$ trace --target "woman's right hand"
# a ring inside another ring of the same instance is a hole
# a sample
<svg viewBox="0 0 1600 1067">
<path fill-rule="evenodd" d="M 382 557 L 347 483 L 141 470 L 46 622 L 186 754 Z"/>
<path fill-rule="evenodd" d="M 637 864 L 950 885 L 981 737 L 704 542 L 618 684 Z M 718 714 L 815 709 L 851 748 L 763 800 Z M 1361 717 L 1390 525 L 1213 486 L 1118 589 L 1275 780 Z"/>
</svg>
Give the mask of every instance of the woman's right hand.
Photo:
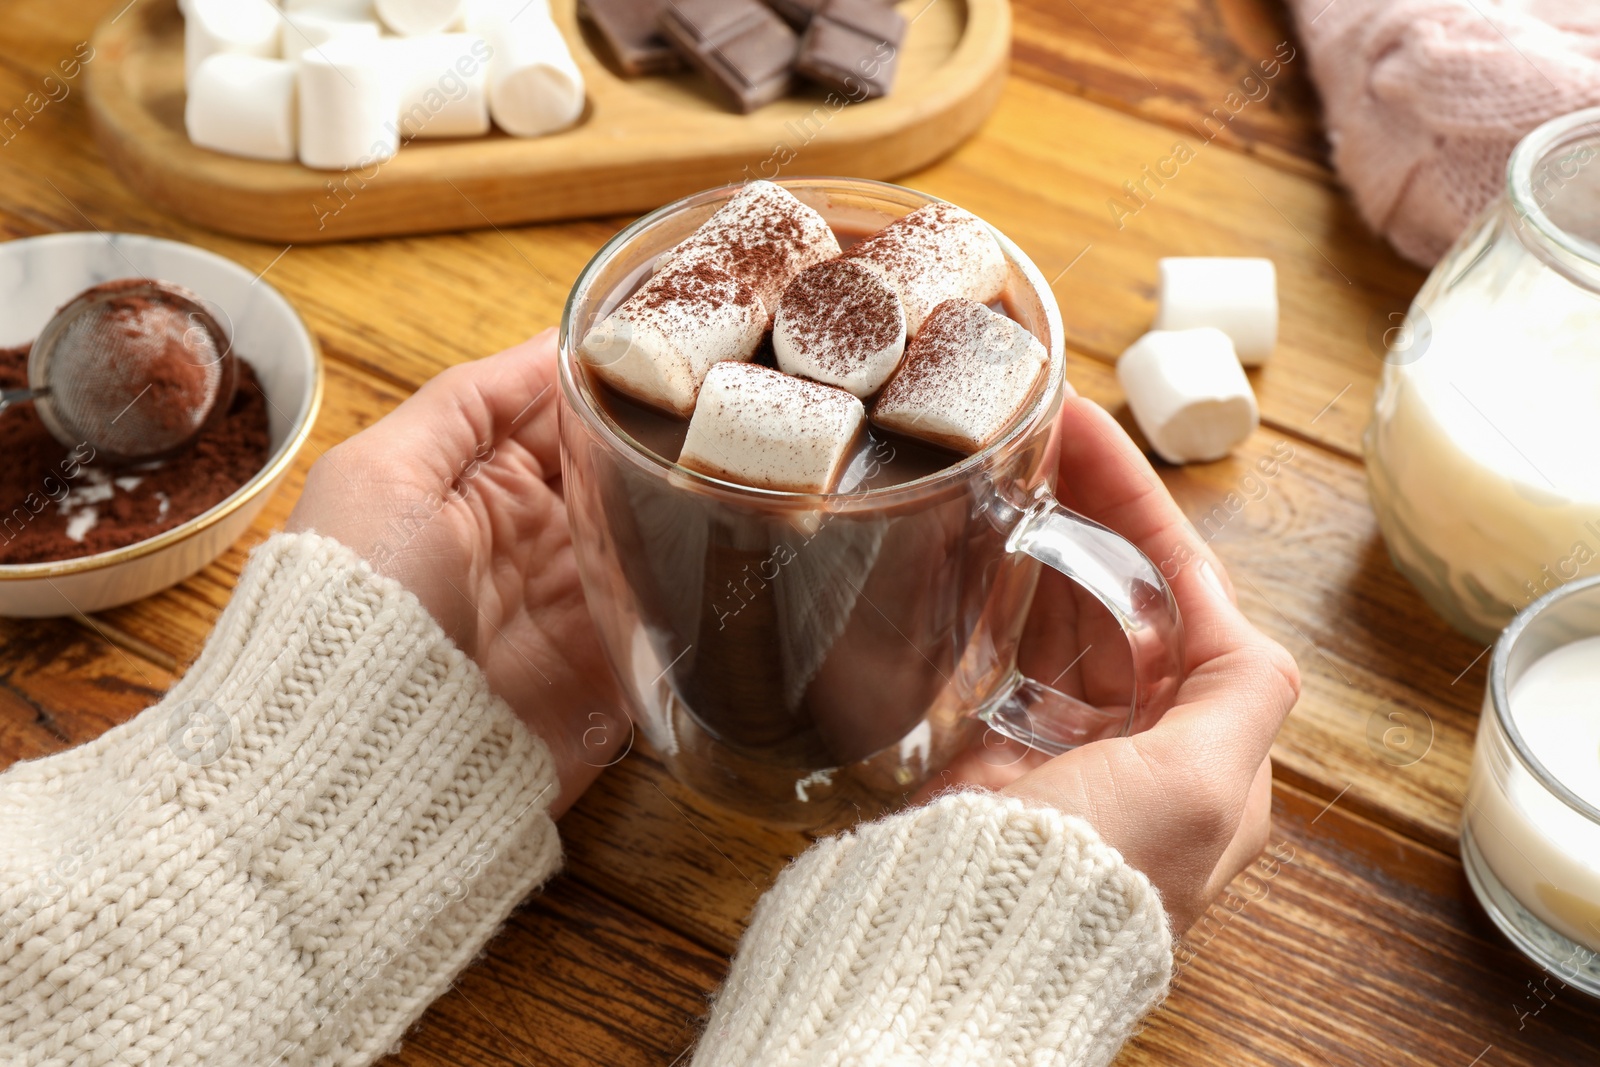
<svg viewBox="0 0 1600 1067">
<path fill-rule="evenodd" d="M 1254 628 L 1236 607 L 1225 573 L 1132 441 L 1105 411 L 1087 399 L 1070 398 L 1061 415 L 1060 497 L 1066 505 L 1128 537 L 1167 573 L 1185 621 L 1187 644 L 1186 676 L 1174 706 L 1157 725 L 1142 734 L 1090 744 L 1052 759 L 995 748 L 995 734 L 955 762 L 940 785 L 980 785 L 1082 817 L 1159 889 L 1175 934 L 1192 926 L 1232 879 L 1258 857 L 1270 833 L 1271 777 L 1270 745 L 1299 694 L 1299 671 L 1287 650 Z M 1092 649 L 1100 637 L 1106 650 L 1121 639 L 1101 610 L 1083 611 L 1088 595 L 1049 574 L 1040 588 L 1024 639 L 1024 669 L 1031 648 Z M 1126 653 L 1115 656 L 1086 655 L 1071 670 L 1073 684 L 1091 704 L 1103 685 L 1108 703 L 1125 671 Z M 1053 672 L 1028 670 L 1034 677 L 1050 678 Z"/>
</svg>

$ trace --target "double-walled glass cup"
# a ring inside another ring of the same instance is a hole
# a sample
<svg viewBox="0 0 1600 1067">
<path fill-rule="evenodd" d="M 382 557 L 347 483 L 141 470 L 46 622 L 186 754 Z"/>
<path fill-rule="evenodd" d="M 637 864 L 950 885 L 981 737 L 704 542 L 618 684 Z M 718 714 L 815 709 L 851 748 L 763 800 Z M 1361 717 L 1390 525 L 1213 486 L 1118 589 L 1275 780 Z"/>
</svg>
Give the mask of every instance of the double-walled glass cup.
<svg viewBox="0 0 1600 1067">
<path fill-rule="evenodd" d="M 578 353 L 579 343 L 630 291 L 658 257 L 690 234 L 738 190 L 730 187 L 699 193 L 644 217 L 611 240 L 583 270 L 565 307 L 560 336 L 561 428 L 565 492 L 583 586 L 606 653 L 639 730 L 678 778 L 715 802 L 774 822 L 809 827 L 836 825 L 902 801 L 987 728 L 1050 754 L 1146 727 L 1171 706 L 1181 674 L 1184 635 L 1177 606 L 1159 570 L 1129 541 L 1057 504 L 1052 492 L 1057 463 L 1056 418 L 1066 392 L 1061 314 L 1038 269 L 1004 235 L 996 234 L 1011 269 L 1005 308 L 1046 345 L 1052 365 L 1040 397 L 990 448 L 926 477 L 883 488 L 827 495 L 755 490 L 688 470 L 642 446 L 610 415 Z M 1016 656 L 1042 563 L 1068 575 L 1105 605 L 1128 639 L 1131 665 L 1123 700 L 1092 705 L 1020 674 Z M 843 233 L 873 231 L 935 199 L 908 189 L 859 179 L 817 178 L 781 182 Z"/>
</svg>

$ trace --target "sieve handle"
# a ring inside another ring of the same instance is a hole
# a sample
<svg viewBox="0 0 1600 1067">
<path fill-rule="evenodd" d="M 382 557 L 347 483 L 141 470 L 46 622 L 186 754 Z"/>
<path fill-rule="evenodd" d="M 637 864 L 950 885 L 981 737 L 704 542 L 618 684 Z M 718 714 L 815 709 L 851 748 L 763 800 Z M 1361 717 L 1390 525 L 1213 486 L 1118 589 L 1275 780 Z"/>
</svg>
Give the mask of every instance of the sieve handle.
<svg viewBox="0 0 1600 1067">
<path fill-rule="evenodd" d="M 20 389 L 0 390 L 0 413 L 16 404 L 32 400 L 39 396 L 44 395 L 44 390 Z"/>
</svg>

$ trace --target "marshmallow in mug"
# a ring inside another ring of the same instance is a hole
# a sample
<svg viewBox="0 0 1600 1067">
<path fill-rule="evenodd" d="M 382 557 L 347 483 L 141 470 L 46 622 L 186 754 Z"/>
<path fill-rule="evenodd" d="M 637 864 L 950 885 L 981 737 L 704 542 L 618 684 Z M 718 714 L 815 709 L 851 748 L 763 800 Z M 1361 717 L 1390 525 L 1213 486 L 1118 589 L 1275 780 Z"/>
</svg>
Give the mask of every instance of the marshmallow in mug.
<svg viewBox="0 0 1600 1067">
<path fill-rule="evenodd" d="M 191 79 L 185 110 L 185 127 L 190 140 L 196 145 L 242 157 L 278 161 L 293 161 L 297 152 L 296 65 L 286 60 L 234 54 L 215 54 L 199 65 Z"/>
<path fill-rule="evenodd" d="M 306 166 L 319 169 L 344 169 L 367 166 L 393 158 L 399 149 L 398 85 L 387 63 L 387 53 L 381 41 L 340 40 L 302 54 L 298 63 L 298 81 L 300 130 L 299 159 Z"/>
<path fill-rule="evenodd" d="M 392 70 L 399 86 L 399 118 L 404 139 L 481 136 L 490 130 L 487 71 L 492 52 L 489 43 L 476 34 L 460 33 L 386 39 L 383 43 Z"/>
<path fill-rule="evenodd" d="M 1239 362 L 1248 367 L 1260 366 L 1268 360 L 1278 340 L 1279 314 L 1275 266 L 1270 259 L 1230 257 L 1172 257 L 1159 260 L 1160 283 L 1158 312 L 1153 329 L 1171 332 L 1210 326 L 1221 330 L 1231 338 Z"/>
<path fill-rule="evenodd" d="M 723 362 L 711 368 L 701 389 L 678 462 L 689 469 L 755 488 L 792 492 L 821 493 L 832 491 L 866 425 L 865 409 L 859 398 L 838 388 L 797 378 L 753 363 Z"/>
<path fill-rule="evenodd" d="M 955 297 L 936 306 L 906 350 L 903 362 L 880 394 L 871 413 L 877 426 L 968 455 L 976 454 L 1000 438 L 1028 408 L 1038 394 L 1051 362 L 1048 351 L 1024 326 L 975 300 Z"/>
<path fill-rule="evenodd" d="M 712 262 L 673 264 L 659 272 L 586 335 L 580 345 L 582 360 L 602 379 L 618 391 L 648 405 L 685 417 L 693 413 L 701 387 L 711 368 L 725 361 L 750 361 L 765 334 L 768 315 L 758 293 L 750 284 Z"/>
<path fill-rule="evenodd" d="M 906 322 L 899 293 L 875 271 L 851 259 L 831 259 L 815 265 L 800 273 L 784 290 L 775 318 L 772 336 L 775 358 L 781 371 L 839 387 L 863 399 L 876 393 L 897 369 L 906 347 Z"/>
<path fill-rule="evenodd" d="M 1219 460 L 1254 432 L 1260 420 L 1256 399 L 1228 335 L 1213 327 L 1176 331 L 1151 331 L 1129 348 L 1117 362 L 1117 375 L 1136 421 L 1156 454 L 1173 464 Z"/>
<path fill-rule="evenodd" d="M 185 28 L 185 78 L 188 85 L 202 62 L 216 54 L 241 54 L 267 58 L 279 58 L 282 17 L 277 7 L 268 0 L 184 0 Z"/>
<path fill-rule="evenodd" d="M 968 211 L 947 203 L 939 202 L 925 206 L 893 222 L 850 249 L 845 255 L 879 272 L 902 295 L 908 336 L 915 338 L 936 308 L 949 299 L 964 298 L 987 304 L 1003 295 L 1010 271 L 998 242 L 986 224 Z"/>
</svg>

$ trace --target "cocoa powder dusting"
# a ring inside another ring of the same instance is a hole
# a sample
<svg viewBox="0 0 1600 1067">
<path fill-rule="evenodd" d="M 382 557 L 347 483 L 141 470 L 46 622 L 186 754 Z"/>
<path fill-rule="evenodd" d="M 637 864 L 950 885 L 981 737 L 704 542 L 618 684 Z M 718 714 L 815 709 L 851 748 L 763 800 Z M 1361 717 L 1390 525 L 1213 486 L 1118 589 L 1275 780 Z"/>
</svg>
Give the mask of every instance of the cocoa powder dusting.
<svg viewBox="0 0 1600 1067">
<path fill-rule="evenodd" d="M 783 292 L 782 311 L 792 344 L 818 365 L 834 373 L 847 374 L 860 364 L 866 353 L 882 350 L 894 342 L 904 321 L 899 317 L 899 297 L 866 268 L 846 259 L 832 259 L 802 272 Z"/>
<path fill-rule="evenodd" d="M 66 448 L 48 432 L 30 403 L 0 413 L 0 452 L 8 460 L 0 469 L 0 564 L 9 565 L 64 560 L 124 547 L 159 534 L 209 509 L 239 488 L 266 465 L 270 444 L 267 404 L 255 374 L 245 360 L 234 360 L 237 387 L 224 415 L 215 418 L 187 450 L 159 463 L 115 468 L 96 456 L 89 445 Z M 28 346 L 0 350 L 0 387 L 17 388 L 26 386 Z M 162 388 L 175 391 L 179 402 L 192 394 L 196 379 L 177 365 L 205 372 L 187 359 L 169 361 L 175 372 L 164 380 Z"/>
</svg>

